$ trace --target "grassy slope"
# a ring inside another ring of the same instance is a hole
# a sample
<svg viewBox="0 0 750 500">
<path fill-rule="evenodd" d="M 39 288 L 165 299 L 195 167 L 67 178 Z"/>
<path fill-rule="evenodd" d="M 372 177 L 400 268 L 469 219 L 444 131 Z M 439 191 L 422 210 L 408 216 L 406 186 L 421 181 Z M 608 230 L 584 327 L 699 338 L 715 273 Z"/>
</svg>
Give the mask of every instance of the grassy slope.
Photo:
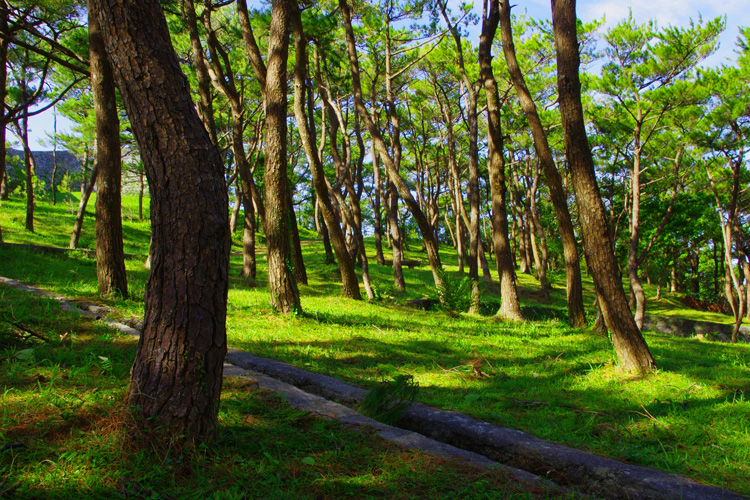
<svg viewBox="0 0 750 500">
<path fill-rule="evenodd" d="M 100 324 L 60 310 L 58 303 L 0 286 L 0 388 L 0 446 L 18 442 L 24 446 L 0 451 L 0 490 L 5 498 L 99 499 L 104 498 L 197 499 L 292 498 L 377 498 L 416 499 L 432 497 L 470 499 L 507 498 L 518 500 L 553 498 L 543 491 L 524 491 L 528 486 L 515 483 L 496 471 L 486 471 L 408 451 L 366 433 L 357 432 L 289 408 L 278 396 L 255 389 L 248 380 L 226 380 L 222 396 L 219 437 L 210 450 L 203 448 L 189 456 L 172 453 L 159 454 L 148 448 L 132 426 L 132 418 L 123 402 L 130 366 L 137 344 L 136 339 L 119 335 Z M 9 320 L 50 340 L 46 344 L 35 338 L 21 343 Z"/>
<path fill-rule="evenodd" d="M 557 277 L 551 303 L 540 304 L 533 292 L 537 287 L 532 277 L 520 275 L 521 297 L 529 321 L 519 325 L 496 322 L 490 317 L 450 316 L 444 313 L 415 311 L 399 305 L 409 298 L 435 295 L 428 269 L 406 270 L 407 293 L 394 292 L 389 268 L 372 264 L 373 280 L 383 299 L 377 303 L 355 302 L 340 297 L 335 266 L 322 264 L 322 244 L 309 241 L 304 247 L 310 285 L 301 287 L 304 316 L 284 317 L 270 311 L 262 257 L 255 289 L 239 278 L 240 258 L 233 256 L 228 325 L 230 345 L 367 386 L 398 373 L 411 373 L 421 385 L 421 401 L 461 411 L 501 425 L 527 430 L 538 436 L 636 463 L 685 474 L 702 481 L 750 494 L 750 383 L 750 345 L 732 345 L 646 333 L 646 338 L 662 371 L 643 379 L 622 376 L 617 372 L 608 340 L 587 331 L 570 329 L 560 319 L 565 313 L 563 277 Z M 65 258 L 0 249 L 0 274 L 44 285 L 69 295 L 91 297 L 96 293 L 94 261 L 78 254 Z M 56 209 L 54 216 L 42 215 L 50 209 L 40 204 L 39 236 L 24 235 L 22 203 L 15 201 L 0 208 L 0 220 L 6 240 L 53 244 L 60 239 L 65 243 L 72 219 L 64 210 Z M 128 316 L 142 313 L 141 295 L 147 274 L 139 261 L 127 261 L 133 300 L 113 302 Z M 649 312 L 728 322 L 730 317 L 686 310 L 673 298 L 649 302 Z M 146 256 L 148 225 L 126 222 L 126 250 Z M 441 256 L 450 270 L 457 260 L 448 247 Z M 413 246 L 406 256 L 426 260 Z M 591 283 L 587 281 L 586 304 L 592 304 Z M 485 376 L 477 376 L 471 366 L 478 363 Z M 87 241 L 91 241 L 91 220 L 87 220 Z M 494 288 L 490 285 L 485 296 L 493 301 Z M 126 200 L 126 214 L 134 202 Z"/>
</svg>

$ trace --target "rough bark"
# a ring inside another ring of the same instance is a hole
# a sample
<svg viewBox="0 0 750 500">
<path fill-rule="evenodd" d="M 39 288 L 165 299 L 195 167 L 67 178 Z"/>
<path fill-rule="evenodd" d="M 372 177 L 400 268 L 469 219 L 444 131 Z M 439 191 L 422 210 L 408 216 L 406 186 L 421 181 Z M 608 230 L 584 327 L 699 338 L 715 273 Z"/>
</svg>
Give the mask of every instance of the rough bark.
<svg viewBox="0 0 750 500">
<path fill-rule="evenodd" d="M 302 28 L 299 11 L 295 9 L 292 23 L 295 39 L 296 62 L 295 67 L 295 78 L 294 111 L 299 133 L 311 171 L 313 179 L 313 184 L 317 197 L 317 206 L 322 214 L 331 242 L 335 250 L 342 281 L 344 296 L 357 300 L 361 300 L 361 296 L 358 282 L 354 269 L 354 264 L 347 252 L 345 238 L 331 201 L 328 191 L 323 166 L 317 149 L 313 116 L 308 117 L 308 112 L 312 114 L 312 107 L 307 113 L 305 109 L 307 86 L 307 45 Z"/>
<path fill-rule="evenodd" d="M 139 424 L 152 428 L 155 441 L 163 435 L 172 442 L 187 444 L 210 440 L 215 433 L 226 345 L 226 309 L 230 240 L 228 228 L 228 198 L 222 161 L 192 103 L 184 75 L 180 71 L 165 19 L 158 1 L 136 1 L 91 0 L 91 8 L 96 12 L 108 55 L 143 159 L 152 192 L 152 267 L 146 287 L 144 326 L 132 372 L 129 402 L 143 418 Z"/>
<path fill-rule="evenodd" d="M 531 131 L 535 149 L 539 158 L 556 216 L 563 249 L 566 272 L 566 289 L 569 321 L 571 326 L 581 328 L 586 327 L 586 320 L 582 292 L 580 263 L 573 226 L 561 177 L 556 167 L 548 141 L 534 102 L 527 86 L 516 56 L 511 27 L 511 8 L 509 0 L 501 0 L 500 11 L 500 21 L 503 51 L 509 72 Z"/>
<path fill-rule="evenodd" d="M 604 319 L 610 331 L 616 355 L 623 369 L 630 371 L 648 372 L 654 369 L 656 364 L 629 310 L 611 240 L 606 215 L 597 184 L 591 152 L 587 138 L 581 102 L 580 83 L 578 72 L 580 61 L 576 28 L 575 0 L 552 0 L 553 26 L 557 55 L 559 102 L 561 113 L 566 155 L 570 171 L 585 240 L 586 257 L 593 274 L 595 287 Z"/>
<path fill-rule="evenodd" d="M 493 241 L 501 289 L 502 303 L 497 315 L 509 320 L 523 320 L 516 284 L 516 277 L 510 245 L 506 206 L 507 192 L 505 174 L 505 160 L 503 154 L 503 141 L 500 114 L 501 107 L 498 90 L 491 63 L 491 48 L 499 20 L 499 7 L 498 0 L 491 0 L 489 12 L 484 11 L 479 46 L 480 79 L 484 88 L 487 101 L 489 152 L 488 165 L 491 189 L 493 232 Z"/>
<path fill-rule="evenodd" d="M 123 237 L 121 211 L 121 168 L 120 125 L 116 102 L 115 85 L 111 67 L 107 58 L 100 28 L 93 8 L 89 4 L 89 57 L 91 73 L 91 85 L 96 126 L 95 161 L 95 168 L 98 172 L 97 180 L 96 215 L 96 248 L 98 291 L 101 296 L 119 295 L 123 298 L 128 298 L 127 278 L 124 261 Z"/>
<path fill-rule="evenodd" d="M 266 116 L 265 157 L 265 194 L 267 257 L 271 307 L 285 314 L 302 312 L 298 290 L 293 267 L 293 260 L 290 237 L 292 220 L 289 209 L 289 190 L 287 176 L 287 70 L 290 17 L 296 2 L 289 0 L 281 0 L 273 5 L 269 35 L 267 65 L 265 81 Z"/>
</svg>

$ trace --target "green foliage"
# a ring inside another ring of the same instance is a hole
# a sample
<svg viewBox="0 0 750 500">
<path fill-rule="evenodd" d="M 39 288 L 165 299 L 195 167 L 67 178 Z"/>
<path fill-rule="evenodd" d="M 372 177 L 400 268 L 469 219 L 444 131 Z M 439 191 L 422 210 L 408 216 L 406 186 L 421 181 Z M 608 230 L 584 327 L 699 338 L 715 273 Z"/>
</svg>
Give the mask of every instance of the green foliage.
<svg viewBox="0 0 750 500">
<path fill-rule="evenodd" d="M 370 391 L 359 406 L 360 413 L 382 422 L 391 425 L 395 423 L 414 401 L 419 391 L 419 386 L 412 375 L 401 374 L 394 377 L 392 381 L 383 381 Z"/>
<path fill-rule="evenodd" d="M 466 312 L 471 305 L 472 281 L 466 276 L 457 278 L 442 269 L 438 271 L 442 284 L 437 290 L 440 301 L 440 307 L 445 311 L 453 313 L 462 312 Z"/>
</svg>

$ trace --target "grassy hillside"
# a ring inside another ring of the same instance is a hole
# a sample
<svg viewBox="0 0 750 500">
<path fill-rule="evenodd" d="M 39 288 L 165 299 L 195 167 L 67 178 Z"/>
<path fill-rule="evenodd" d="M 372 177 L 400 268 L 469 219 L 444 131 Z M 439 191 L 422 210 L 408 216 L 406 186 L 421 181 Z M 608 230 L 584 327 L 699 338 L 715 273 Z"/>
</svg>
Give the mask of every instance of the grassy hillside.
<svg viewBox="0 0 750 500">
<path fill-rule="evenodd" d="M 366 386 L 407 372 L 420 384 L 419 401 L 463 412 L 494 423 L 525 430 L 540 437 L 639 464 L 684 474 L 707 483 L 723 486 L 750 495 L 750 347 L 648 333 L 644 334 L 661 370 L 646 377 L 625 376 L 617 371 L 609 340 L 588 330 L 570 329 L 566 324 L 564 276 L 553 276 L 552 301 L 540 302 L 535 292 L 539 287 L 532 276 L 519 275 L 521 302 L 528 321 L 518 324 L 500 322 L 491 317 L 416 310 L 403 306 L 411 298 L 437 296 L 427 267 L 405 271 L 407 292 L 394 291 L 390 268 L 371 263 L 372 279 L 381 299 L 372 303 L 341 298 L 336 265 L 324 265 L 322 243 L 310 239 L 302 244 L 311 285 L 301 287 L 303 316 L 285 317 L 270 310 L 263 256 L 259 258 L 259 275 L 254 284 L 240 278 L 241 256 L 233 256 L 228 311 L 228 345 Z M 0 275 L 31 282 L 73 297 L 96 299 L 95 261 L 83 254 L 49 255 L 15 249 L 0 249 Z M 69 206 L 50 207 L 40 202 L 35 236 L 23 231 L 23 201 L 11 201 L 0 206 L 0 221 L 6 241 L 66 246 L 72 220 Z M 125 250 L 142 258 L 126 262 L 132 299 L 102 301 L 117 307 L 122 316 L 135 317 L 142 315 L 142 294 L 148 272 L 142 266 L 148 247 L 148 223 L 128 219 L 127 214 L 137 213 L 134 199 L 125 199 Z M 664 299 L 647 303 L 647 312 L 729 323 L 729 316 L 688 310 L 667 293 Z M 500 302 L 496 284 L 484 284 L 485 309 L 492 313 Z M 454 250 L 443 246 L 441 256 L 452 276 L 458 280 Z M 417 242 L 412 242 L 406 257 L 427 261 Z M 92 245 L 93 218 L 85 221 L 83 244 Z M 585 279 L 587 306 L 594 304 L 591 282 Z M 656 289 L 646 286 L 647 293 L 652 299 Z"/>
</svg>

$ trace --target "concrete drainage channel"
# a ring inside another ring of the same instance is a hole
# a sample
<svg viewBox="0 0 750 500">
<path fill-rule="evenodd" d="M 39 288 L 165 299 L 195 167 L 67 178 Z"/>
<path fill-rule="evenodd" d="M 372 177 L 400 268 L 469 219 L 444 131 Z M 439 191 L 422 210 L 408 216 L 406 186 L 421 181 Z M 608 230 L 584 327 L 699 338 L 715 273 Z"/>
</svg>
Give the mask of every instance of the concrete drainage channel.
<svg viewBox="0 0 750 500">
<path fill-rule="evenodd" d="M 479 421 L 463 414 L 431 407 L 418 403 L 413 404 L 397 422 L 397 427 L 388 426 L 364 416 L 344 405 L 356 406 L 368 391 L 334 378 L 306 371 L 272 359 L 261 358 L 240 350 L 230 349 L 226 357 L 225 376 L 244 376 L 255 380 L 259 387 L 283 394 L 291 406 L 309 411 L 347 424 L 372 428 L 382 437 L 413 449 L 418 449 L 440 456 L 468 461 L 478 466 L 503 468 L 512 477 L 538 487 L 565 490 L 569 488 L 601 498 L 624 500 L 740 500 L 746 498 L 725 489 L 703 485 L 685 477 L 645 467 L 636 466 L 576 449 L 544 441 L 524 432 Z M 109 309 L 89 304 L 80 303 L 10 279 L 0 277 L 0 283 L 38 295 L 58 300 L 63 308 L 102 320 L 126 334 L 139 335 L 138 329 L 103 317 Z"/>
</svg>

